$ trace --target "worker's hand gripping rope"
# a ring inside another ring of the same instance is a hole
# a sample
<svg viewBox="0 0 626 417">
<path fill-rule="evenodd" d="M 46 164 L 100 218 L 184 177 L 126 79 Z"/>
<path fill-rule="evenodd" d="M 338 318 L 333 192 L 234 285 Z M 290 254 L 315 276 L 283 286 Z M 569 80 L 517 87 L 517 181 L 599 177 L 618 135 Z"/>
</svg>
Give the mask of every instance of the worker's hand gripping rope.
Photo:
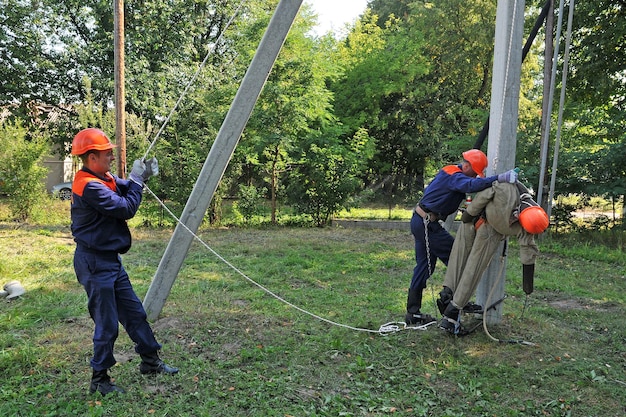
<svg viewBox="0 0 626 417">
<path fill-rule="evenodd" d="M 143 186 L 144 182 L 148 180 L 151 177 L 158 174 L 159 170 L 157 158 L 153 157 L 149 159 L 138 159 L 134 161 L 132 170 L 129 176 L 130 180 L 142 186 Z"/>
</svg>

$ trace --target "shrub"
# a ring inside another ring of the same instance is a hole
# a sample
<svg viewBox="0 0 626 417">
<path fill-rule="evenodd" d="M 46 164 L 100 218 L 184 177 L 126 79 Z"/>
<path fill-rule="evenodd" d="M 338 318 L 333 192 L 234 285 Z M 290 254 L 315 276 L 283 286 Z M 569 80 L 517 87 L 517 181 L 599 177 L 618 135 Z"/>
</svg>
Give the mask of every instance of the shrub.
<svg viewBox="0 0 626 417">
<path fill-rule="evenodd" d="M 9 207 L 12 215 L 17 221 L 26 221 L 32 214 L 36 207 L 43 204 L 47 199 L 44 182 L 47 170 L 41 163 L 44 156 L 48 151 L 48 146 L 44 138 L 36 132 L 29 138 L 26 130 L 19 121 L 15 122 L 10 122 L 0 125 L 0 148 L 3 152 L 0 156 L 0 177 L 3 182 L 3 190 L 8 196 Z"/>
<path fill-rule="evenodd" d="M 262 201 L 267 190 L 266 188 L 259 189 L 253 185 L 245 186 L 247 185 L 241 185 L 237 194 L 238 199 L 235 203 L 234 209 L 248 222 L 253 218 L 253 216 L 262 214 Z"/>
</svg>

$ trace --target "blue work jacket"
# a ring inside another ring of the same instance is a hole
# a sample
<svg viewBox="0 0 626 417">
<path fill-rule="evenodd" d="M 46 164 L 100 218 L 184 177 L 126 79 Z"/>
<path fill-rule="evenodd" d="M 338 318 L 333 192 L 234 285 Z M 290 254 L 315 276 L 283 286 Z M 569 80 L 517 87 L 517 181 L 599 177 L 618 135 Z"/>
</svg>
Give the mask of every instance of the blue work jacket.
<svg viewBox="0 0 626 417">
<path fill-rule="evenodd" d="M 136 214 L 142 199 L 142 186 L 134 182 L 119 178 L 109 173 L 102 177 L 83 167 L 76 175 L 72 187 L 71 212 L 71 230 L 79 249 L 103 252 L 125 253 L 130 249 L 132 242 L 130 231 L 126 222 Z"/>
<path fill-rule="evenodd" d="M 456 212 L 467 194 L 478 192 L 490 187 L 494 181 L 497 181 L 498 175 L 485 178 L 473 178 L 464 174 L 461 169 L 461 165 L 450 165 L 441 169 L 430 184 L 426 187 L 423 197 L 420 202 L 423 209 L 437 214 L 440 219 L 444 219 L 451 214 Z"/>
</svg>

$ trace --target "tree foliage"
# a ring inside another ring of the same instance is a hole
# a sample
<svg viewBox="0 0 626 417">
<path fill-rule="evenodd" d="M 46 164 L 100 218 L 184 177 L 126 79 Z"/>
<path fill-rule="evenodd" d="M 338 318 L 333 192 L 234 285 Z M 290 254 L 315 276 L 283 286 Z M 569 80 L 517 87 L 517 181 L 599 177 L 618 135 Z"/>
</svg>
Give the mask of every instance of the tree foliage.
<svg viewBox="0 0 626 417">
<path fill-rule="evenodd" d="M 301 155 L 297 168 L 292 171 L 287 192 L 288 201 L 296 207 L 303 213 L 311 215 L 316 226 L 321 226 L 327 225 L 332 215 L 344 208 L 349 208 L 349 201 L 362 187 L 362 182 L 358 177 L 368 159 L 368 149 L 370 141 L 365 131 L 361 130 L 344 142 L 338 140 L 336 135 L 327 135 L 311 136 L 302 146 Z"/>
<path fill-rule="evenodd" d="M 32 215 L 34 210 L 43 203 L 46 197 L 44 182 L 47 170 L 42 164 L 43 157 L 47 154 L 49 148 L 44 136 L 37 133 L 29 137 L 29 133 L 23 126 L 20 121 L 5 123 L 0 123 L 0 147 L 3 151 L 0 155 L 0 180 L 2 184 L 2 191 L 8 195 L 9 206 L 13 216 L 16 220 L 25 221 Z"/>
<path fill-rule="evenodd" d="M 461 152 L 472 146 L 489 112 L 496 0 L 443 0 L 436 2 L 420 0 L 370 0 L 368 9 L 344 37 L 314 36 L 311 31 L 316 17 L 305 3 L 285 43 L 214 198 L 211 219 L 219 217 L 220 198 L 238 194 L 240 185 L 268 190 L 274 221 L 282 200 L 295 203 L 323 225 L 338 207 L 347 206 L 354 195 L 365 188 L 382 190 L 381 197 L 390 205 L 412 200 L 423 190 L 423 185 L 441 165 L 458 159 Z M 150 188 L 181 206 L 186 201 L 279 0 L 175 0 L 168 2 L 144 0 L 125 3 L 125 62 L 128 160 L 141 156 L 158 130 L 161 135 L 153 150 L 163 169 Z M 113 3 L 100 0 L 0 0 L 0 102 L 3 120 L 22 120 L 29 139 L 41 132 L 67 152 L 75 131 L 93 124 L 114 135 Z M 623 154 L 626 137 L 625 102 L 626 98 L 624 0 L 577 3 L 556 193 L 581 192 L 618 199 L 623 194 L 624 173 L 618 156 Z M 532 180 L 537 174 L 541 89 L 541 46 L 533 46 L 523 68 L 518 141 L 518 164 Z M 528 22 L 532 21 L 538 5 L 528 3 Z M 47 117 L 43 109 L 55 108 L 54 117 Z M 240 11 L 224 33 L 236 10 Z"/>
<path fill-rule="evenodd" d="M 323 128 L 333 118 L 331 104 L 331 94 L 324 83 L 330 75 L 328 60 L 322 54 L 323 50 L 316 49 L 314 40 L 306 35 L 312 28 L 312 21 L 303 19 L 295 22 L 264 87 L 246 130 L 245 146 L 255 157 L 247 160 L 255 163 L 262 177 L 257 179 L 266 185 L 270 193 L 272 223 L 276 222 L 277 200 L 282 188 L 282 183 L 291 169 L 298 169 L 294 162 L 306 138 Z"/>
<path fill-rule="evenodd" d="M 601 107 L 611 103 L 614 112 L 621 112 L 623 118 L 626 102 L 626 55 L 624 51 L 626 44 L 626 3 L 622 0 L 598 0 L 591 2 L 576 2 L 574 11 L 575 21 L 572 37 L 570 72 L 568 76 L 568 89 L 570 96 L 575 102 L 595 107 Z"/>
<path fill-rule="evenodd" d="M 493 1 L 465 2 L 450 0 L 435 3 L 418 1 L 380 0 L 371 2 L 372 11 L 365 14 L 348 37 L 344 45 L 347 67 L 345 77 L 334 85 L 337 96 L 336 111 L 352 127 L 365 127 L 376 140 L 377 151 L 369 170 L 368 182 L 375 183 L 387 178 L 392 178 L 383 188 L 388 199 L 395 195 L 414 196 L 423 189 L 425 171 L 430 161 L 437 166 L 442 157 L 457 159 L 462 151 L 471 146 L 470 137 L 475 134 L 484 121 L 488 106 L 495 6 Z"/>
<path fill-rule="evenodd" d="M 564 111 L 564 142 L 559 161 L 557 195 L 570 192 L 609 197 L 615 201 L 625 198 L 624 181 L 626 174 L 622 161 L 626 145 L 626 60 L 624 52 L 626 45 L 626 2 L 601 0 L 593 2 L 575 3 L 574 20 L 567 86 L 567 101 Z"/>
</svg>

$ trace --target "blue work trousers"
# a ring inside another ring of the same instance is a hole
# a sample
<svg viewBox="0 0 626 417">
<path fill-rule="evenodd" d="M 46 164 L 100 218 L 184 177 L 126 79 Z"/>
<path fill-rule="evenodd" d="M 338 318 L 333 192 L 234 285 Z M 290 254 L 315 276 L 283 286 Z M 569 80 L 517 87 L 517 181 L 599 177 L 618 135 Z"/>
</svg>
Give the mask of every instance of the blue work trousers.
<svg viewBox="0 0 626 417">
<path fill-rule="evenodd" d="M 135 351 L 139 354 L 148 354 L 160 350 L 161 346 L 156 340 L 147 319 L 145 309 L 133 289 L 128 276 L 121 262 L 120 256 L 115 253 L 100 253 L 82 250 L 77 248 L 74 258 L 74 267 L 78 281 L 84 287 L 88 297 L 88 309 L 95 326 L 93 339 L 94 355 L 91 361 L 92 368 L 97 371 L 109 369 L 116 363 L 113 353 L 115 342 L 118 336 L 120 322 L 131 339 L 135 344 Z"/>
<path fill-rule="evenodd" d="M 428 222 L 428 250 L 427 252 L 426 231 L 424 219 L 421 216 L 414 212 L 410 223 L 415 242 L 415 258 L 416 264 L 410 286 L 410 290 L 423 290 L 426 286 L 426 281 L 433 274 L 438 258 L 447 266 L 454 241 L 454 239 L 447 230 L 445 230 L 439 222 Z M 430 261 L 430 271 L 429 268 L 429 259 Z"/>
</svg>

